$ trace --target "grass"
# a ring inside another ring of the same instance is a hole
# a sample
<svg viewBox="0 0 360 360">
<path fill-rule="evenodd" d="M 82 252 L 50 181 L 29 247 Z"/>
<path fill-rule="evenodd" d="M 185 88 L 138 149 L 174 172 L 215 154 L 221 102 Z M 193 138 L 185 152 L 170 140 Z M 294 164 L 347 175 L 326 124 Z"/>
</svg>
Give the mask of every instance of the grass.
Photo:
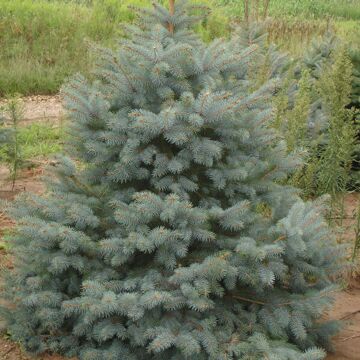
<svg viewBox="0 0 360 360">
<path fill-rule="evenodd" d="M 1 230 L 0 245 L 0 250 L 3 250 L 7 252 L 11 249 L 11 243 L 8 241 L 7 240 L 12 234 L 13 233 L 13 229 L 9 228 L 5 228 Z"/>
<path fill-rule="evenodd" d="M 69 4 L 63 4 L 56 2 L 21 0 L 0 0 L 0 44 L 2 50 L 0 54 L 0 94 L 17 93 L 25 94 L 44 93 L 55 93 L 66 77 L 81 69 L 88 69 L 90 61 L 85 39 L 104 43 L 116 33 L 114 24 L 110 24 L 103 18 L 104 14 L 97 15 L 86 7 Z"/>
<path fill-rule="evenodd" d="M 66 78 L 77 71 L 87 74 L 91 68 L 92 61 L 87 45 L 87 40 L 112 47 L 122 33 L 120 24 L 133 21 L 134 15 L 127 5 L 150 6 L 150 0 L 51 0 L 0 0 L 0 77 L 0 95 L 16 93 L 26 94 L 47 94 L 56 93 Z M 277 21 L 287 25 L 297 22 L 296 33 L 302 33 L 304 28 L 316 34 L 323 31 L 325 20 L 332 18 L 336 27 L 342 35 L 352 37 L 355 41 L 360 32 L 358 20 L 360 19 L 360 6 L 358 0 L 271 0 L 269 14 Z M 243 17 L 243 2 L 238 0 L 191 0 L 191 2 L 205 3 L 213 9 L 211 16 L 197 28 L 205 40 L 225 35 L 229 32 L 229 22 L 239 22 Z M 282 45 L 294 44 L 293 35 Z M 349 21 L 353 30 L 347 31 Z M 280 42 L 284 43 L 284 35 Z"/>
<path fill-rule="evenodd" d="M 358 0 L 270 0 L 269 10 L 270 16 L 293 17 L 307 19 L 311 18 L 316 19 L 327 17 L 330 18 L 340 18 L 348 20 L 356 20 L 360 19 L 360 6 Z M 230 7 L 234 7 L 239 14 L 243 13 L 243 1 L 233 0 L 220 0 L 218 1 Z"/>
<path fill-rule="evenodd" d="M 38 159 L 47 158 L 53 154 L 58 153 L 62 150 L 62 145 L 64 137 L 64 130 L 62 126 L 55 125 L 51 123 L 46 123 L 43 122 L 39 123 L 33 123 L 26 126 L 22 126 L 18 128 L 18 137 L 20 152 L 20 161 L 25 164 L 30 164 Z M 7 164 L 11 159 L 3 158 L 3 164 Z"/>
<path fill-rule="evenodd" d="M 44 159 L 48 159 L 53 154 L 61 152 L 63 142 L 65 137 L 63 127 L 55 125 L 51 123 L 33 123 L 27 126 L 20 126 L 13 130 L 17 133 L 16 153 L 10 150 L 7 145 L 0 147 L 0 164 L 7 167 L 10 173 L 9 179 L 11 180 L 13 190 L 21 168 L 26 168 L 36 167 L 42 164 Z M 1 241 L 0 243 L 0 250 L 1 248 Z"/>
<path fill-rule="evenodd" d="M 62 143 L 64 136 L 63 131 L 63 127 L 61 126 L 54 125 L 50 123 L 33 123 L 33 124 L 20 128 L 19 133 L 19 140 L 22 151 L 22 157 L 25 159 L 32 159 L 36 158 L 47 157 L 52 154 L 60 152 L 62 149 Z"/>
</svg>

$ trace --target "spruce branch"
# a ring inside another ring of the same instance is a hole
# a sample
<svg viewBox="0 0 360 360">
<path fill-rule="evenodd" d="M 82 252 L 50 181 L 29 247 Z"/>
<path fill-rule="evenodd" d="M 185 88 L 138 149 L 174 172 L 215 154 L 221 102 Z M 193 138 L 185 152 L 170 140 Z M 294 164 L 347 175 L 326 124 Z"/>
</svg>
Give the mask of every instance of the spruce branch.
<svg viewBox="0 0 360 360">
<path fill-rule="evenodd" d="M 240 296 L 236 294 L 231 294 L 230 292 L 229 296 L 233 298 L 238 300 L 256 304 L 263 305 L 268 305 L 272 306 L 281 307 L 297 304 L 299 301 L 304 300 L 309 300 L 309 297 L 305 296 L 301 299 L 298 299 L 290 301 L 279 303 L 271 303 L 259 300 Z M 335 293 L 340 291 L 338 290 L 332 290 L 325 292 L 321 292 L 319 295 L 311 297 L 312 301 L 314 299 L 318 299 L 329 296 L 330 294 Z"/>
<path fill-rule="evenodd" d="M 84 183 L 78 179 L 75 175 L 68 176 L 73 182 L 75 184 L 83 191 L 98 199 L 103 199 L 103 194 L 98 194 L 94 192 L 90 186 Z"/>
</svg>

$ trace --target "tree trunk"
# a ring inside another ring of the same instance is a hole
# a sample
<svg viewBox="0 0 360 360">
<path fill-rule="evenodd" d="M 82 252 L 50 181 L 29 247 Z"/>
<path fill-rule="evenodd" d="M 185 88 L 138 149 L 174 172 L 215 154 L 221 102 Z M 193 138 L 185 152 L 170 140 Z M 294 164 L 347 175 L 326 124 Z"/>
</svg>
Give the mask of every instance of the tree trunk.
<svg viewBox="0 0 360 360">
<path fill-rule="evenodd" d="M 264 7 L 263 17 L 264 21 L 268 16 L 268 13 L 270 0 L 265 0 Z"/>
<path fill-rule="evenodd" d="M 259 14 L 260 2 L 259 0 L 255 0 L 253 11 L 253 21 L 254 19 L 257 23 L 259 19 Z"/>
<path fill-rule="evenodd" d="M 246 24 L 248 25 L 249 23 L 249 0 L 244 0 L 244 19 Z"/>
<path fill-rule="evenodd" d="M 171 16 L 173 16 L 175 11 L 175 0 L 169 0 L 169 12 Z M 169 32 L 173 33 L 174 31 L 174 24 L 169 22 L 168 27 Z"/>
</svg>

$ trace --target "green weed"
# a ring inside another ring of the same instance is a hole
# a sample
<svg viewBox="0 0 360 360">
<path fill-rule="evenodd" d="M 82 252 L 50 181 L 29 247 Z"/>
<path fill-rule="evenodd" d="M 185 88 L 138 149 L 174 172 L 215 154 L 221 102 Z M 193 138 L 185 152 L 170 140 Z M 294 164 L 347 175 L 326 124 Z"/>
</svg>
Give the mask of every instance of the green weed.
<svg viewBox="0 0 360 360">
<path fill-rule="evenodd" d="M 21 127 L 19 131 L 19 141 L 22 147 L 22 153 L 24 158 L 28 159 L 32 159 L 42 157 L 46 157 L 52 154 L 60 152 L 62 148 L 62 143 L 64 136 L 64 131 L 62 125 L 54 125 L 50 123 L 34 123 L 30 125 L 25 127 Z"/>
</svg>

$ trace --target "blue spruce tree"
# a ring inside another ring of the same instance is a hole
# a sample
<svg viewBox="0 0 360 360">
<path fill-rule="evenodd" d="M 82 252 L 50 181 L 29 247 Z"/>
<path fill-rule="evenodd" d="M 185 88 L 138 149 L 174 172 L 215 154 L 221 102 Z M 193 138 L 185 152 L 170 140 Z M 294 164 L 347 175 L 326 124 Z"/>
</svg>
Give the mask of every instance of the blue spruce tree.
<svg viewBox="0 0 360 360">
<path fill-rule="evenodd" d="M 341 266 L 341 252 L 321 215 L 321 201 L 304 203 L 299 198 L 295 189 L 280 184 L 300 163 L 295 156 L 287 154 L 286 145 L 269 125 L 273 113 L 270 104 L 276 85 L 276 77 L 255 90 L 246 78 L 247 68 L 261 50 L 258 45 L 243 46 L 236 37 L 231 41 L 217 40 L 209 45 L 203 43 L 190 29 L 201 18 L 207 9 L 192 7 L 180 1 L 170 11 L 156 4 L 152 10 L 139 10 L 139 27 L 127 27 L 128 37 L 115 52 L 105 49 L 96 49 L 100 63 L 93 83 L 78 75 L 62 91 L 70 115 L 71 139 L 67 153 L 73 158 L 59 158 L 46 194 L 42 196 L 26 194 L 8 209 L 19 225 L 12 239 L 15 265 L 7 276 L 6 295 L 13 305 L 4 310 L 10 335 L 32 352 L 56 352 L 86 360 L 120 359 L 133 360 L 189 359 L 314 360 L 323 359 L 331 336 L 337 331 L 337 324 L 321 320 L 323 312 L 330 304 L 335 287 L 334 280 Z"/>
</svg>

